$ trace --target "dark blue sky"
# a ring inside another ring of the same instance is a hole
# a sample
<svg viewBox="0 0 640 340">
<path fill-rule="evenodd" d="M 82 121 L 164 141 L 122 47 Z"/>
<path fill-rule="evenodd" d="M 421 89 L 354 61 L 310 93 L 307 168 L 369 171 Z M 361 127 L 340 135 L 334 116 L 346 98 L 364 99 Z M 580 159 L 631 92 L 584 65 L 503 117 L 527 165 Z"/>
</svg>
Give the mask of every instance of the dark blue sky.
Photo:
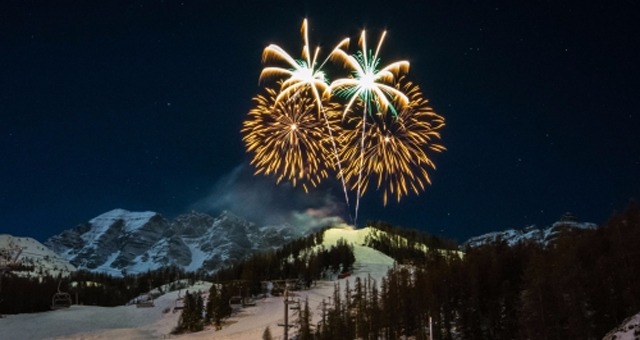
<svg viewBox="0 0 640 340">
<path fill-rule="evenodd" d="M 252 177 L 220 184 L 249 159 L 238 131 L 260 88 L 258 82 L 263 47 L 275 42 L 296 57 L 301 46 L 299 28 L 303 17 L 309 18 L 312 44 L 322 44 L 325 52 L 347 35 L 355 42 L 362 27 L 367 29 L 372 42 L 383 28 L 389 32 L 381 53 L 383 63 L 407 58 L 411 63 L 410 78 L 419 84 L 435 110 L 448 120 L 442 135 L 447 152 L 433 157 L 439 169 L 431 174 L 433 185 L 419 196 L 411 196 L 383 207 L 379 195 L 371 190 L 365 198 L 359 221 L 378 219 L 460 240 L 492 230 L 550 224 L 568 210 L 584 220 L 600 223 L 640 194 L 640 114 L 639 57 L 640 6 L 631 1 L 561 2 L 503 2 L 399 1 L 395 2 L 235 1 L 13 1 L 0 3 L 0 232 L 42 240 L 114 208 L 157 211 L 169 217 L 203 206 L 224 189 L 235 190 L 239 187 L 259 194 L 279 190 L 260 209 L 277 211 L 323 207 L 328 201 L 342 204 L 339 186 L 321 188 L 307 197 Z M 258 209 L 246 203 L 244 209 Z"/>
</svg>

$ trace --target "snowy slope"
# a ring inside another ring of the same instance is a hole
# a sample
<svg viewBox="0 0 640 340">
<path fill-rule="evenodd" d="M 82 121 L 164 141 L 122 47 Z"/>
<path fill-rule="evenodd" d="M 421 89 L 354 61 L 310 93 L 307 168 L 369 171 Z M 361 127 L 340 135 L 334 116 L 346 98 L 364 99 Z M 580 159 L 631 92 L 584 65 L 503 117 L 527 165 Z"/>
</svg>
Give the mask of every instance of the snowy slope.
<svg viewBox="0 0 640 340">
<path fill-rule="evenodd" d="M 89 222 L 93 227 L 90 232 L 83 234 L 82 237 L 85 241 L 91 241 L 99 238 L 109 231 L 110 228 L 115 224 L 122 221 L 122 225 L 120 231 L 124 233 L 130 233 L 140 229 L 158 214 L 154 212 L 130 212 L 123 209 L 116 209 L 100 215 L 90 220 Z"/>
<path fill-rule="evenodd" d="M 30 314 L 8 315 L 0 320 L 0 329 L 2 329 L 2 339 L 10 340 L 29 339 L 156 339 L 161 338 L 168 334 L 177 324 L 179 313 L 162 312 L 167 309 L 172 309 L 179 294 L 184 294 L 184 292 L 175 291 L 166 294 L 155 300 L 155 306 L 150 308 L 138 308 L 134 305 L 111 307 L 81 306 L 74 305 L 69 308 L 55 311 Z M 207 291 L 212 284 L 202 283 L 189 288 L 191 292 L 198 291 Z"/>
<path fill-rule="evenodd" d="M 66 276 L 71 272 L 77 270 L 70 262 L 55 253 L 33 238 L 27 237 L 16 237 L 6 234 L 0 234 L 0 249 L 7 251 L 11 249 L 10 253 L 20 252 L 18 261 L 22 266 L 32 268 L 32 269 L 24 271 L 19 271 L 13 272 L 17 275 L 25 277 L 38 277 L 47 274 L 54 276 L 61 275 Z M 0 267 L 7 261 L 3 257 L 0 261 Z"/>
<path fill-rule="evenodd" d="M 623 321 L 618 327 L 607 334 L 602 340 L 636 340 L 640 338 L 640 313 L 632 316 Z"/>
<path fill-rule="evenodd" d="M 363 269 L 368 270 L 375 268 L 374 272 L 377 274 L 381 269 L 385 275 L 386 270 L 393 265 L 394 260 L 386 255 L 378 251 L 368 247 L 363 246 L 365 239 L 374 229 L 370 227 L 366 227 L 362 229 L 355 229 L 350 226 L 344 225 L 332 228 L 325 231 L 323 241 L 323 246 L 327 249 L 336 244 L 339 239 L 343 239 L 353 245 L 356 258 L 356 262 L 354 265 L 361 274 Z"/>
<path fill-rule="evenodd" d="M 175 305 L 178 292 L 172 292 L 162 296 L 155 301 L 155 308 L 136 308 L 136 306 L 105 307 L 73 306 L 70 309 L 44 313 L 17 315 L 10 315 L 0 320 L 3 338 L 8 340 L 19 339 L 155 339 L 168 337 L 179 339 L 260 339 L 266 327 L 269 327 L 275 339 L 280 338 L 283 328 L 277 325 L 284 321 L 284 306 L 282 297 L 268 297 L 257 301 L 256 306 L 246 308 L 226 321 L 222 330 L 207 329 L 201 332 L 176 336 L 168 334 L 177 325 L 179 313 L 163 313 L 164 309 L 171 308 Z M 362 246 L 364 239 L 371 229 L 354 229 L 349 227 L 331 228 L 325 232 L 323 245 L 328 248 L 342 238 L 353 245 L 356 258 L 355 269 L 352 276 L 338 281 L 344 288 L 344 280 L 350 280 L 352 285 L 355 277 L 365 278 L 369 276 L 379 282 L 385 276 L 388 269 L 393 266 L 394 260 L 375 250 Z M 296 292 L 294 297 L 302 301 L 308 298 L 315 322 L 319 321 L 321 315 L 319 308 L 323 300 L 327 300 L 333 293 L 335 281 L 321 281 L 310 290 Z M 203 284 L 196 287 L 191 287 L 190 291 L 200 290 L 207 291 L 211 284 Z"/>
</svg>

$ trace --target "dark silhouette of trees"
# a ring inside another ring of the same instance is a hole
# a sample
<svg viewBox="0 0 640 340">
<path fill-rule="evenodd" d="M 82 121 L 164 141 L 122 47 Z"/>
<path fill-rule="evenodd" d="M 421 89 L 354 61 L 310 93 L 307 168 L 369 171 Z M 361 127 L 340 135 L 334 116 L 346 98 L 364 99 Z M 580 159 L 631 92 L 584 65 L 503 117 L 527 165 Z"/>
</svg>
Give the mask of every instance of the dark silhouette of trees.
<svg viewBox="0 0 640 340">
<path fill-rule="evenodd" d="M 312 316 L 309 307 L 308 299 L 309 298 L 305 299 L 304 306 L 300 310 L 298 320 L 298 340 L 313 340 L 314 338 L 311 326 Z"/>
<path fill-rule="evenodd" d="M 273 340 L 273 336 L 272 335 L 269 327 L 267 326 L 264 331 L 262 336 L 262 340 Z"/>
<path fill-rule="evenodd" d="M 291 279 L 300 280 L 303 286 L 309 287 L 313 281 L 321 278 L 326 271 L 337 273 L 350 272 L 356 259 L 353 253 L 353 247 L 343 240 L 338 240 L 336 245 L 326 249 L 321 245 L 323 231 L 306 237 L 292 242 L 276 250 L 256 254 L 231 266 L 220 270 L 211 278 L 215 282 L 226 282 L 243 280 L 249 289 L 248 295 L 258 295 L 262 293 L 262 282 L 281 279 Z"/>
<path fill-rule="evenodd" d="M 181 279 L 192 279 L 196 273 L 187 273 L 183 270 L 176 267 L 165 267 L 157 270 L 117 277 L 102 273 L 95 273 L 82 270 L 72 273 L 68 276 L 61 276 L 53 277 L 46 275 L 39 277 L 22 277 L 15 274 L 6 274 L 3 279 L 3 285 L 0 297 L 0 313 L 7 314 L 37 312 L 50 310 L 53 296 L 59 290 L 70 294 L 74 303 L 89 305 L 108 306 L 123 305 L 129 303 L 138 296 L 149 293 L 151 289 L 166 285 Z M 172 290 L 170 286 L 166 290 Z"/>
<path fill-rule="evenodd" d="M 439 339 L 598 339 L 629 316 L 640 312 L 640 246 L 640 207 L 633 201 L 623 212 L 615 214 L 597 230 L 564 228 L 551 243 L 545 245 L 526 241 L 511 246 L 500 240 L 477 248 L 466 248 L 463 257 L 451 252 L 432 249 L 425 251 L 417 240 L 429 239 L 422 236 L 406 233 L 401 237 L 386 225 L 387 232 L 375 232 L 365 241 L 372 247 L 402 259 L 379 284 L 370 280 L 356 279 L 352 288 L 345 282 L 342 294 L 334 293 L 333 304 L 326 312 L 328 320 L 318 336 L 322 339 L 342 338 L 383 339 L 396 339 L 404 337 L 428 339 L 429 319 L 433 321 L 433 338 Z"/>
<path fill-rule="evenodd" d="M 230 289 L 227 285 L 213 284 L 209 291 L 208 299 L 206 304 L 204 320 L 205 324 L 214 324 L 217 329 L 221 329 L 222 321 L 232 314 L 232 309 L 229 303 L 231 296 Z"/>
<path fill-rule="evenodd" d="M 177 325 L 173 332 L 174 334 L 178 334 L 188 332 L 196 332 L 204 329 L 204 321 L 203 316 L 204 305 L 202 296 L 198 293 L 190 293 L 187 291 L 184 297 L 184 307 L 182 311 Z"/>
<path fill-rule="evenodd" d="M 491 244 L 464 249 L 464 256 L 454 251 L 451 242 L 413 231 L 401 230 L 380 222 L 364 243 L 392 257 L 398 262 L 379 283 L 371 277 L 337 281 L 330 303 L 322 305 L 322 324 L 313 335 L 307 302 L 300 312 L 299 339 L 395 339 L 402 338 L 429 339 L 429 320 L 433 321 L 433 339 L 598 339 L 629 316 L 640 312 L 640 206 L 632 201 L 624 211 L 615 213 L 600 227 L 594 230 L 564 228 L 548 245 L 525 241 L 512 246 L 499 240 Z M 189 294 L 177 330 L 193 331 L 212 323 L 220 325 L 232 312 L 229 303 L 232 295 L 250 296 L 263 293 L 261 281 L 277 279 L 295 279 L 308 285 L 329 270 L 335 274 L 352 270 L 355 260 L 352 246 L 342 240 L 329 249 L 323 248 L 321 231 L 272 251 L 258 254 L 219 271 L 212 279 L 217 283 L 212 286 L 205 307 L 200 294 Z M 80 303 L 110 306 L 125 303 L 150 289 L 180 279 L 196 280 L 202 273 L 185 273 L 173 268 L 116 278 L 109 275 L 79 272 L 68 278 L 44 277 L 41 281 L 8 275 L 3 278 L 1 313 L 23 313 L 48 309 L 57 287 L 78 297 Z"/>
</svg>

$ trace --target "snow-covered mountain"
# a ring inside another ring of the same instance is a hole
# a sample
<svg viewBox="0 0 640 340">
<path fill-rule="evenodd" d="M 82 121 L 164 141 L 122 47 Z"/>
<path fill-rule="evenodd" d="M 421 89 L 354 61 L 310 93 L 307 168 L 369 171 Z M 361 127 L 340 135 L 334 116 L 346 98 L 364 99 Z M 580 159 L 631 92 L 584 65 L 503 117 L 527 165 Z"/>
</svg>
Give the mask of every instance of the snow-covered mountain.
<svg viewBox="0 0 640 340">
<path fill-rule="evenodd" d="M 257 251 L 275 248 L 303 235 L 304 231 L 286 226 L 271 226 L 261 227 L 225 211 L 215 218 L 207 214 L 195 212 L 181 215 L 170 221 L 156 212 L 132 212 L 120 209 L 116 209 L 103 214 L 51 238 L 45 242 L 48 247 L 81 269 L 117 275 L 143 272 L 174 264 L 190 272 L 200 269 L 213 271 L 238 259 L 244 258 Z"/>
<path fill-rule="evenodd" d="M 264 331 L 268 327 L 274 335 L 280 336 L 284 320 L 283 309 L 283 300 L 281 296 L 269 296 L 257 300 L 256 305 L 247 307 L 235 313 L 225 322 L 225 326 L 219 331 L 211 325 L 201 332 L 173 336 L 171 332 L 177 324 L 181 314 L 165 312 L 174 308 L 178 300 L 182 299 L 185 290 L 166 293 L 155 300 L 153 307 L 137 308 L 135 304 L 112 307 L 101 307 L 85 305 L 75 305 L 60 313 L 27 313 L 7 316 L 2 326 L 2 339 L 12 340 L 53 338 L 62 339 L 154 339 L 179 337 L 181 339 L 261 339 Z M 362 280 L 372 279 L 379 283 L 394 264 L 393 259 L 378 251 L 362 245 L 364 241 L 374 230 L 370 228 L 356 229 L 346 226 L 341 226 L 325 230 L 322 246 L 327 249 L 337 244 L 338 240 L 346 241 L 353 246 L 356 262 L 351 276 L 333 281 L 320 280 L 311 289 L 297 291 L 290 296 L 297 301 L 308 301 L 312 315 L 314 326 L 322 319 L 321 309 L 327 307 L 326 301 L 331 301 L 336 283 L 355 286 L 356 276 Z M 207 292 L 212 283 L 199 283 L 186 289 L 192 292 Z M 289 321 L 295 319 L 295 311 L 291 310 Z"/>
<path fill-rule="evenodd" d="M 10 268 L 15 275 L 26 277 L 40 277 L 44 275 L 57 276 L 59 275 L 66 276 L 77 269 L 67 260 L 58 255 L 33 238 L 27 237 L 17 237 L 6 234 L 0 234 L 0 268 Z"/>
<path fill-rule="evenodd" d="M 472 247 L 476 247 L 495 242 L 499 240 L 504 241 L 511 246 L 521 242 L 527 241 L 547 245 L 557 237 L 560 232 L 569 229 L 594 229 L 598 227 L 595 223 L 579 222 L 570 214 L 568 213 L 562 216 L 560 220 L 554 223 L 549 227 L 539 227 L 532 225 L 519 230 L 513 229 L 509 229 L 504 231 L 492 232 L 471 238 L 461 245 L 461 250 L 468 246 Z"/>
</svg>

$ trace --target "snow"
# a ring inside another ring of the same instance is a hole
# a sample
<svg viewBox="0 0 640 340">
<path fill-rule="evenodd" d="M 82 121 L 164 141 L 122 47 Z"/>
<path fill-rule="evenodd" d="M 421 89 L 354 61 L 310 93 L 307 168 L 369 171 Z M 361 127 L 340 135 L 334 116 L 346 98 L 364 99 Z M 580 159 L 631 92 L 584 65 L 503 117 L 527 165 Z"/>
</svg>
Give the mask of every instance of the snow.
<svg viewBox="0 0 640 340">
<path fill-rule="evenodd" d="M 125 221 L 123 232 L 129 232 L 137 230 L 143 226 L 153 217 L 158 214 L 150 211 L 144 212 L 132 212 L 122 209 L 115 209 L 98 216 L 90 220 L 89 222 L 93 227 L 90 232 L 86 233 L 81 236 L 83 240 L 88 241 L 97 239 L 109 229 L 112 224 L 119 220 Z"/>
<path fill-rule="evenodd" d="M 155 306 L 150 308 L 138 308 L 134 305 L 113 307 L 73 306 L 68 309 L 42 313 L 10 315 L 0 319 L 0 327 L 3 339 L 9 340 L 28 339 L 156 339 L 168 337 L 178 339 L 219 339 L 223 340 L 242 339 L 260 339 L 266 327 L 269 327 L 274 338 L 281 338 L 282 327 L 278 326 L 284 319 L 284 306 L 282 297 L 269 297 L 258 300 L 256 306 L 245 308 L 225 321 L 222 330 L 217 331 L 213 328 L 208 328 L 201 332 L 181 335 L 170 335 L 171 331 L 177 324 L 180 313 L 162 313 L 167 309 L 172 309 L 180 292 L 170 292 L 155 300 Z M 339 280 L 340 286 L 344 288 L 344 281 L 349 280 L 352 287 L 355 277 L 365 278 L 370 277 L 379 283 L 393 264 L 393 259 L 373 249 L 362 246 L 364 239 L 371 229 L 355 229 L 346 226 L 326 230 L 323 245 L 328 248 L 342 238 L 353 245 L 356 258 L 355 269 L 352 276 Z M 321 319 L 320 307 L 324 298 L 327 302 L 333 293 L 335 281 L 318 281 L 316 286 L 309 290 L 294 292 L 292 296 L 302 303 L 308 298 L 310 309 L 313 314 L 314 323 Z M 189 291 L 208 291 L 211 283 L 205 283 L 189 288 Z M 290 319 L 295 320 L 294 316 L 290 314 Z M 290 335 L 296 331 L 291 329 Z"/>
<path fill-rule="evenodd" d="M 48 312 L 30 314 L 8 315 L 0 320 L 0 327 L 2 331 L 2 339 L 8 340 L 17 339 L 153 339 L 165 337 L 177 324 L 180 313 L 162 313 L 166 309 L 172 309 L 179 294 L 184 294 L 184 291 L 174 291 L 166 294 L 155 300 L 155 306 L 148 308 L 138 308 L 134 305 L 111 307 L 81 306 L 74 305 L 69 308 Z M 212 284 L 202 283 L 189 288 L 190 292 L 199 291 L 208 291 Z"/>
<path fill-rule="evenodd" d="M 196 243 L 186 242 L 186 243 L 189 248 L 191 252 L 191 256 L 192 262 L 184 269 L 187 271 L 195 271 L 201 268 L 208 255 L 198 247 Z"/>
<path fill-rule="evenodd" d="M 623 321 L 621 325 L 607 334 L 602 340 L 636 340 L 639 338 L 640 330 L 640 313 L 632 316 Z"/>
<path fill-rule="evenodd" d="M 566 228 L 577 230 L 586 230 L 599 228 L 596 224 L 587 222 L 581 222 L 562 220 L 553 223 L 550 227 L 540 228 L 534 225 L 531 225 L 519 230 L 514 229 L 510 229 L 503 231 L 493 232 L 473 237 L 462 244 L 461 248 L 463 249 L 468 245 L 472 247 L 477 247 L 500 240 L 505 241 L 509 246 L 513 246 L 517 244 L 528 240 L 536 242 L 543 245 L 548 245 L 550 241 L 557 237 L 560 232 Z"/>
<path fill-rule="evenodd" d="M 104 272 L 112 271 L 113 269 L 111 266 L 112 263 L 117 259 L 120 254 L 120 251 L 116 252 L 115 252 L 109 256 L 109 257 L 105 262 L 105 263 L 98 267 L 96 270 Z"/>
<path fill-rule="evenodd" d="M 60 274 L 65 276 L 77 269 L 65 259 L 55 253 L 38 241 L 30 237 L 17 237 L 7 234 L 0 234 L 0 249 L 11 250 L 16 251 L 21 250 L 18 262 L 27 265 L 34 265 L 34 271 L 18 271 L 16 275 L 35 277 L 40 270 L 48 273 L 53 276 Z M 0 268 L 6 260 L 0 256 Z M 13 257 L 15 252 L 11 252 Z"/>
</svg>

